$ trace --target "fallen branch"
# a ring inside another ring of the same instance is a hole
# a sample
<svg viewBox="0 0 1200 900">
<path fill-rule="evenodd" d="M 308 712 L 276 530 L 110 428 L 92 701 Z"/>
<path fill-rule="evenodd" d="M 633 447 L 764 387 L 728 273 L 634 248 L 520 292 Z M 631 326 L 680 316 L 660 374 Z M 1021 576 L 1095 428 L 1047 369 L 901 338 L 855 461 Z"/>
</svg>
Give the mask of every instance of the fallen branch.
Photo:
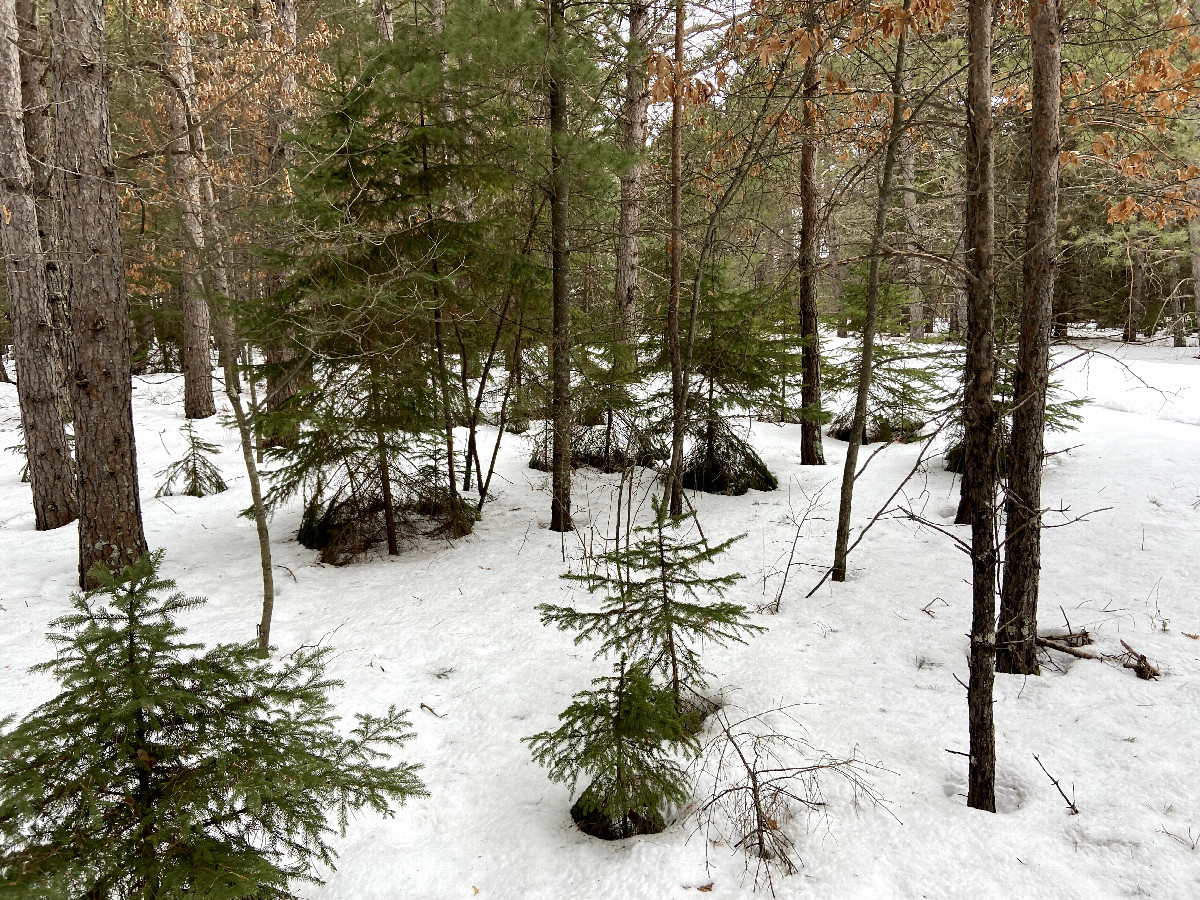
<svg viewBox="0 0 1200 900">
<path fill-rule="evenodd" d="M 1077 658 L 1092 660 L 1101 660 L 1100 656 L 1057 641 L 1051 638 L 1039 637 L 1036 640 L 1037 645 L 1045 648 L 1052 649 Z"/>
<path fill-rule="evenodd" d="M 1122 639 L 1121 644 L 1127 652 L 1127 657 L 1123 659 L 1122 663 L 1125 668 L 1133 669 L 1139 678 L 1146 680 L 1151 680 L 1161 676 L 1160 670 L 1148 661 L 1146 656 L 1137 652 Z"/>
<path fill-rule="evenodd" d="M 1072 815 L 1078 815 L 1080 812 L 1075 803 L 1073 797 L 1068 798 L 1057 779 L 1052 776 L 1041 762 L 1038 754 L 1033 754 L 1033 758 L 1037 761 L 1039 766 L 1051 781 L 1058 791 L 1060 795 L 1066 803 Z"/>
</svg>

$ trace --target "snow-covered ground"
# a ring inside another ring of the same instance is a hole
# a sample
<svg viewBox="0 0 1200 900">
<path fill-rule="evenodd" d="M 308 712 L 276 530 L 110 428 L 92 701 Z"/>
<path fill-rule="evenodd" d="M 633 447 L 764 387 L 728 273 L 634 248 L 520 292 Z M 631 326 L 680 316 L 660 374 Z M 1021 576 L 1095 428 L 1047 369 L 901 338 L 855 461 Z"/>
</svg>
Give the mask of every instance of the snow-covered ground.
<svg viewBox="0 0 1200 900">
<path fill-rule="evenodd" d="M 753 441 L 781 482 L 776 492 L 692 497 L 710 540 L 746 533 L 722 566 L 746 576 L 730 597 L 753 608 L 775 598 L 796 532 L 788 518 L 820 499 L 800 537 L 779 615 L 754 617 L 769 630 L 743 646 L 706 652 L 714 692 L 750 712 L 790 703 L 813 745 L 838 755 L 853 751 L 883 768 L 871 777 L 887 808 L 853 809 L 847 796 L 831 789 L 827 819 L 788 823 L 805 864 L 800 874 L 775 882 L 778 896 L 816 898 L 1200 897 L 1200 849 L 1184 845 L 1200 835 L 1200 491 L 1200 365 L 1195 351 L 1093 342 L 1108 355 L 1074 359 L 1059 370 L 1068 391 L 1092 399 L 1076 432 L 1052 435 L 1046 476 L 1044 502 L 1087 521 L 1046 531 L 1041 624 L 1089 628 L 1099 651 L 1118 653 L 1121 638 L 1159 664 L 1164 677 L 1149 683 L 1112 664 L 1056 656 L 1040 678 L 997 676 L 998 815 L 965 806 L 966 760 L 967 737 L 964 683 L 970 604 L 968 559 L 947 536 L 893 514 L 878 523 L 852 555 L 850 579 L 804 598 L 830 559 L 844 444 L 826 439 L 826 468 L 799 467 L 799 427 L 753 424 Z M 743 854 L 706 838 L 686 816 L 658 835 L 607 844 L 581 834 L 570 821 L 568 792 L 531 761 L 522 737 L 551 727 L 571 696 L 605 669 L 568 635 L 539 626 L 536 603 L 564 601 L 575 587 L 557 578 L 607 532 L 616 478 L 585 469 L 575 473 L 576 536 L 549 533 L 548 475 L 527 469 L 527 439 L 506 435 L 490 504 L 472 536 L 453 542 L 421 539 L 394 559 L 383 555 L 340 569 L 323 566 L 294 540 L 300 509 L 288 508 L 272 520 L 277 590 L 273 639 L 282 652 L 323 639 L 340 649 L 331 668 L 347 684 L 337 699 L 347 713 L 408 706 L 418 737 L 403 754 L 422 763 L 431 798 L 409 804 L 390 821 L 361 816 L 338 846 L 340 868 L 307 895 L 323 900 L 391 898 L 685 898 L 710 885 L 712 897 L 751 897 Z M 234 433 L 213 419 L 197 425 L 201 435 L 222 444 L 220 463 L 232 490 L 210 498 L 154 498 L 156 475 L 183 447 L 180 377 L 158 376 L 135 381 L 135 413 L 146 531 L 150 546 L 166 548 L 166 574 L 211 602 L 184 620 L 195 636 L 211 641 L 253 639 L 260 604 L 257 547 L 252 523 L 235 516 L 250 500 Z M 75 529 L 37 534 L 17 455 L 2 453 L 0 464 L 0 712 L 22 714 L 54 693 L 54 683 L 26 667 L 49 656 L 45 625 L 66 610 L 75 579 Z M 874 459 L 856 490 L 855 525 L 867 522 L 914 464 L 920 445 L 893 445 Z M 958 488 L 937 457 L 911 482 L 902 500 L 926 518 L 951 530 Z M 17 442 L 18 404 L 13 387 L 0 384 L 0 448 Z M 1073 793 L 1081 814 L 1072 816 L 1033 755 Z"/>
</svg>

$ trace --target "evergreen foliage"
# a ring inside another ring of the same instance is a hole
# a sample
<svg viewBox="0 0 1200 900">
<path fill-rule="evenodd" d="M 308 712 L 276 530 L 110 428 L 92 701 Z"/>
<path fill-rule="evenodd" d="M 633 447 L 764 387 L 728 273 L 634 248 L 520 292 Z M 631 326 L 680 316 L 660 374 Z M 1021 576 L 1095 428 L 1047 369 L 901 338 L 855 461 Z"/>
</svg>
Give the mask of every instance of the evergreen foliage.
<svg viewBox="0 0 1200 900">
<path fill-rule="evenodd" d="M 719 599 L 742 577 L 737 574 L 707 576 L 700 571 L 739 538 L 711 545 L 701 536 L 693 540 L 685 527 L 694 514 L 670 516 L 665 498 L 654 498 L 654 520 L 635 529 L 636 542 L 600 555 L 594 572 L 562 576 L 604 596 L 598 610 L 544 604 L 539 607 L 543 623 L 576 632 L 575 642 L 598 640 L 597 657 L 608 655 L 618 659 L 614 675 L 594 681 L 595 690 L 581 692 L 560 716 L 560 728 L 528 738 L 535 760 L 549 769 L 550 779 L 568 784 L 573 793 L 582 775 L 591 779 L 571 811 L 576 822 L 586 833 L 609 839 L 663 830 L 665 806 L 687 799 L 686 783 L 675 754 L 697 750 L 695 736 L 708 709 L 697 691 L 706 681 L 697 646 L 705 639 L 723 646 L 762 629 L 749 623 L 745 607 Z M 716 594 L 716 602 L 707 600 L 705 594 Z"/>
<path fill-rule="evenodd" d="M 90 571 L 98 587 L 73 599 L 74 612 L 51 623 L 58 656 L 34 669 L 53 674 L 63 686 L 58 696 L 33 711 L 13 730 L 0 734 L 0 897 L 27 900 L 86 897 L 90 900 L 195 898 L 199 900 L 294 898 L 297 883 L 319 883 L 318 866 L 333 866 L 331 815 L 343 833 L 351 812 L 366 808 L 390 817 L 393 805 L 426 794 L 415 765 L 389 762 L 389 752 L 412 737 L 403 713 L 391 708 L 383 718 L 362 714 L 348 738 L 338 731 L 328 693 L 341 684 L 324 673 L 331 648 L 302 649 L 280 662 L 265 660 L 255 643 L 205 646 L 187 640 L 175 617 L 205 602 L 173 591 L 174 583 L 160 577 L 161 551 L 113 574 L 100 565 Z"/>
<path fill-rule="evenodd" d="M 687 778 L 672 751 L 677 748 L 693 751 L 699 746 L 685 728 L 671 690 L 654 682 L 646 662 L 640 661 L 613 676 L 594 680 L 594 690 L 581 692 L 559 717 L 561 725 L 553 732 L 543 732 L 528 738 L 534 760 L 548 769 L 551 780 L 567 784 L 573 794 L 581 777 L 590 779 L 571 811 L 580 828 L 600 838 L 617 839 L 664 829 L 663 808 L 666 803 L 683 803 L 687 797 Z"/>
<path fill-rule="evenodd" d="M 574 641 L 599 640 L 597 654 L 645 661 L 649 671 L 662 674 L 682 713 L 687 689 L 701 688 L 706 681 L 697 646 L 704 640 L 723 645 L 762 630 L 749 622 L 746 607 L 720 599 L 743 577 L 739 574 L 705 575 L 700 568 L 714 561 L 742 536 L 711 546 L 703 536 L 692 536 L 687 524 L 695 525 L 695 512 L 672 517 L 664 500 L 654 498 L 654 520 L 633 530 L 637 540 L 629 547 L 618 546 L 598 557 L 599 569 L 589 574 L 566 574 L 563 578 L 581 583 L 592 593 L 604 592 L 600 610 L 580 610 L 573 606 L 539 605 L 543 623 L 578 632 Z M 705 595 L 717 595 L 714 602 Z"/>
<path fill-rule="evenodd" d="M 206 441 L 197 434 L 191 421 L 186 421 L 182 430 L 188 445 L 184 455 L 157 473 L 157 477 L 163 479 L 156 493 L 156 497 L 183 495 L 200 498 L 225 491 L 228 487 L 216 465 L 208 457 L 219 454 L 220 449 L 216 444 Z"/>
</svg>

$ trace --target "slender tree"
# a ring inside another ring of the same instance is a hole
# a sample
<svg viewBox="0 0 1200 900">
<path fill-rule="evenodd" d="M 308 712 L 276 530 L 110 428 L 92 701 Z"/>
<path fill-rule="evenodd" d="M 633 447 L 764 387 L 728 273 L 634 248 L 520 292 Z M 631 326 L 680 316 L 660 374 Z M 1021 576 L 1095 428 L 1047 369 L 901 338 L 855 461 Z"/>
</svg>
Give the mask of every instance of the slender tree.
<svg viewBox="0 0 1200 900">
<path fill-rule="evenodd" d="M 548 76 L 551 154 L 550 189 L 552 248 L 553 331 L 551 345 L 553 390 L 552 397 L 552 504 L 550 530 L 564 532 L 572 530 L 571 505 L 571 310 L 568 289 L 569 244 L 568 239 L 568 178 L 565 169 L 565 144 L 567 136 L 567 100 L 562 68 L 565 55 L 565 0 L 548 0 L 548 36 L 551 50 Z"/>
<path fill-rule="evenodd" d="M 129 325 L 130 315 L 123 262 L 118 197 L 109 126 L 109 89 L 104 37 L 104 6 L 102 0 L 58 0 L 51 19 L 57 151 L 63 182 L 63 228 L 75 365 L 70 381 L 73 394 L 79 505 L 79 574 L 82 587 L 93 564 L 100 562 L 115 570 L 134 563 L 147 552 L 141 517 L 133 423 Z"/>
<path fill-rule="evenodd" d="M 212 381 L 210 310 L 199 281 L 205 252 L 205 240 L 201 202 L 201 176 L 198 158 L 203 135 L 197 120 L 196 79 L 192 50 L 192 41 L 181 0 L 167 0 L 162 27 L 165 76 L 169 83 L 168 121 L 170 133 L 170 170 L 174 178 L 183 252 L 181 276 L 183 293 L 182 326 L 183 343 L 182 364 L 184 379 L 184 416 L 189 419 L 202 419 L 215 415 Z"/>
<path fill-rule="evenodd" d="M 994 160 L 992 121 L 992 0 L 978 0 L 968 5 L 968 90 L 966 156 L 967 185 L 966 198 L 968 343 L 966 365 L 965 418 L 965 467 L 963 493 L 971 527 L 972 603 L 968 697 L 970 747 L 968 789 L 968 806 L 995 812 L 995 734 L 992 708 L 995 658 L 996 570 L 995 502 L 994 321 L 995 298 L 992 266 L 994 230 Z"/>
<path fill-rule="evenodd" d="M 799 306 L 802 346 L 802 386 L 801 465 L 825 465 L 822 434 L 820 342 L 816 270 L 819 219 L 816 159 L 819 140 L 817 106 L 820 90 L 820 75 L 815 48 L 803 66 L 803 136 L 801 142 L 800 175 L 801 223 L 798 260 L 800 284 Z M 816 25 L 815 0 L 808 3 L 807 26 L 811 33 Z"/>
<path fill-rule="evenodd" d="M 1038 674 L 1036 648 L 1037 608 L 1041 563 L 1041 491 L 1049 359 L 1055 277 L 1059 160 L 1059 125 L 1061 52 L 1057 0 L 1030 0 L 1029 15 L 1033 68 L 1033 94 L 1030 133 L 1030 174 L 1019 347 L 1014 379 L 1014 403 L 1006 512 L 1004 576 L 999 620 L 996 667 L 1001 673 Z"/>
<path fill-rule="evenodd" d="M 641 155 L 644 151 L 648 98 L 645 57 L 649 34 L 649 4 L 644 0 L 631 0 L 628 15 L 629 32 L 625 63 L 626 82 L 622 114 L 623 148 L 629 158 L 628 167 L 621 173 L 615 283 L 618 341 L 627 348 L 626 355 L 630 355 L 637 336 L 638 326 L 637 298 L 643 170 Z"/>
<path fill-rule="evenodd" d="M 33 190 L 33 176 L 26 150 L 19 68 L 17 15 L 14 0 L 0 0 L 0 202 L 2 209 L 0 224 L 18 382 L 18 395 L 37 530 L 54 529 L 75 520 L 78 510 L 70 453 L 65 433 L 60 393 L 63 377 L 48 299 L 43 246 L 38 229 L 38 212 Z"/>
<path fill-rule="evenodd" d="M 858 377 L 858 386 L 841 487 L 834 560 L 831 575 L 833 581 L 842 582 L 846 581 L 850 523 L 858 456 L 865 430 L 873 368 L 873 359 L 879 307 L 881 257 L 894 180 L 895 166 L 904 132 L 907 104 L 904 92 L 907 39 L 907 30 L 902 26 L 897 42 L 894 68 L 891 74 L 892 112 L 880 177 L 870 249 L 865 316 L 862 337 L 862 352 Z M 905 0 L 903 9 L 908 11 L 910 4 L 909 0 Z"/>
<path fill-rule="evenodd" d="M 682 163 L 683 61 L 686 10 L 685 0 L 675 0 L 674 52 L 671 85 L 672 108 L 671 131 L 671 201 L 669 297 L 667 319 L 667 336 L 671 370 L 672 402 L 672 438 L 669 471 L 669 507 L 671 515 L 678 516 L 683 512 L 682 478 L 685 426 L 685 382 L 679 330 L 679 310 L 682 276 Z"/>
</svg>

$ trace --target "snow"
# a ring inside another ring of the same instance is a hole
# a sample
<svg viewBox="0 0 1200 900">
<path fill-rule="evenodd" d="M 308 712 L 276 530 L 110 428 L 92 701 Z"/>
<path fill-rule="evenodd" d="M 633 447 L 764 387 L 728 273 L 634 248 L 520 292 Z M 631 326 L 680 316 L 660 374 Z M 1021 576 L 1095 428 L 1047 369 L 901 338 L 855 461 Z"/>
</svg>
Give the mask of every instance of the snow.
<svg viewBox="0 0 1200 900">
<path fill-rule="evenodd" d="M 807 497 L 818 501 L 800 536 L 779 615 L 754 618 L 770 629 L 745 645 L 706 652 L 714 692 L 751 713 L 790 703 L 812 745 L 839 756 L 854 751 L 882 768 L 871 777 L 887 808 L 853 808 L 847 795 L 831 789 L 826 818 L 787 823 L 805 865 L 798 875 L 776 880 L 777 896 L 811 898 L 1200 897 L 1200 852 L 1173 838 L 1200 835 L 1200 639 L 1200 492 L 1200 364 L 1194 350 L 1086 341 L 1103 355 L 1058 350 L 1059 376 L 1070 393 L 1091 398 L 1077 431 L 1048 437 L 1049 458 L 1044 503 L 1068 511 L 1048 525 L 1097 509 L 1081 522 L 1045 531 L 1040 623 L 1089 628 L 1100 652 L 1119 653 L 1122 638 L 1160 665 L 1164 677 L 1149 683 L 1112 664 L 1055 656 L 1040 679 L 997 675 L 998 815 L 965 806 L 966 758 L 966 706 L 969 563 L 949 537 L 893 513 L 881 519 L 851 556 L 849 582 L 825 585 L 805 600 L 831 556 L 844 444 L 826 438 L 827 467 L 799 467 L 799 427 L 754 423 L 751 439 L 781 482 L 776 492 L 692 497 L 710 541 L 746 533 L 721 566 L 747 576 L 729 597 L 754 608 L 775 598 Z M 539 626 L 536 604 L 563 601 L 575 587 L 558 578 L 608 532 L 617 478 L 582 469 L 575 473 L 576 535 L 550 534 L 548 476 L 525 468 L 527 439 L 506 435 L 490 502 L 473 536 L 460 540 L 411 539 L 398 558 L 380 554 L 342 569 L 326 567 L 293 539 L 301 511 L 289 506 L 271 522 L 277 591 L 272 639 L 281 652 L 323 640 L 340 649 L 330 668 L 346 685 L 336 699 L 345 713 L 407 707 L 418 735 L 402 754 L 421 763 L 432 798 L 411 803 L 390 820 L 360 816 L 338 843 L 339 864 L 324 886 L 304 892 L 317 900 L 393 898 L 686 898 L 710 883 L 712 897 L 752 897 L 743 854 L 699 832 L 684 814 L 662 834 L 607 844 L 585 836 L 570 823 L 568 792 L 532 763 L 521 738 L 551 727 L 573 694 L 605 669 L 568 635 Z M 183 451 L 180 377 L 156 376 L 135 380 L 135 415 L 146 533 L 151 546 L 166 548 L 166 574 L 210 602 L 184 620 L 195 636 L 210 641 L 254 638 L 261 585 L 253 524 L 235 516 L 250 500 L 234 431 L 214 419 L 196 424 L 200 435 L 222 445 L 219 463 L 232 489 L 216 497 L 154 499 L 157 472 Z M 53 682 L 26 669 L 50 655 L 46 624 L 66 611 L 75 579 L 75 529 L 36 533 L 18 456 L 0 454 L 0 714 L 23 714 L 55 693 Z M 894 445 L 875 457 L 856 489 L 854 525 L 866 523 L 913 465 L 920 446 Z M 951 532 L 958 486 L 935 455 L 898 500 Z M 11 385 L 0 385 L 0 449 L 17 442 L 18 403 Z M 1081 814 L 1073 817 L 1035 761 L 1034 753 L 1074 796 Z M 636 495 L 646 516 L 648 477 Z"/>
</svg>

